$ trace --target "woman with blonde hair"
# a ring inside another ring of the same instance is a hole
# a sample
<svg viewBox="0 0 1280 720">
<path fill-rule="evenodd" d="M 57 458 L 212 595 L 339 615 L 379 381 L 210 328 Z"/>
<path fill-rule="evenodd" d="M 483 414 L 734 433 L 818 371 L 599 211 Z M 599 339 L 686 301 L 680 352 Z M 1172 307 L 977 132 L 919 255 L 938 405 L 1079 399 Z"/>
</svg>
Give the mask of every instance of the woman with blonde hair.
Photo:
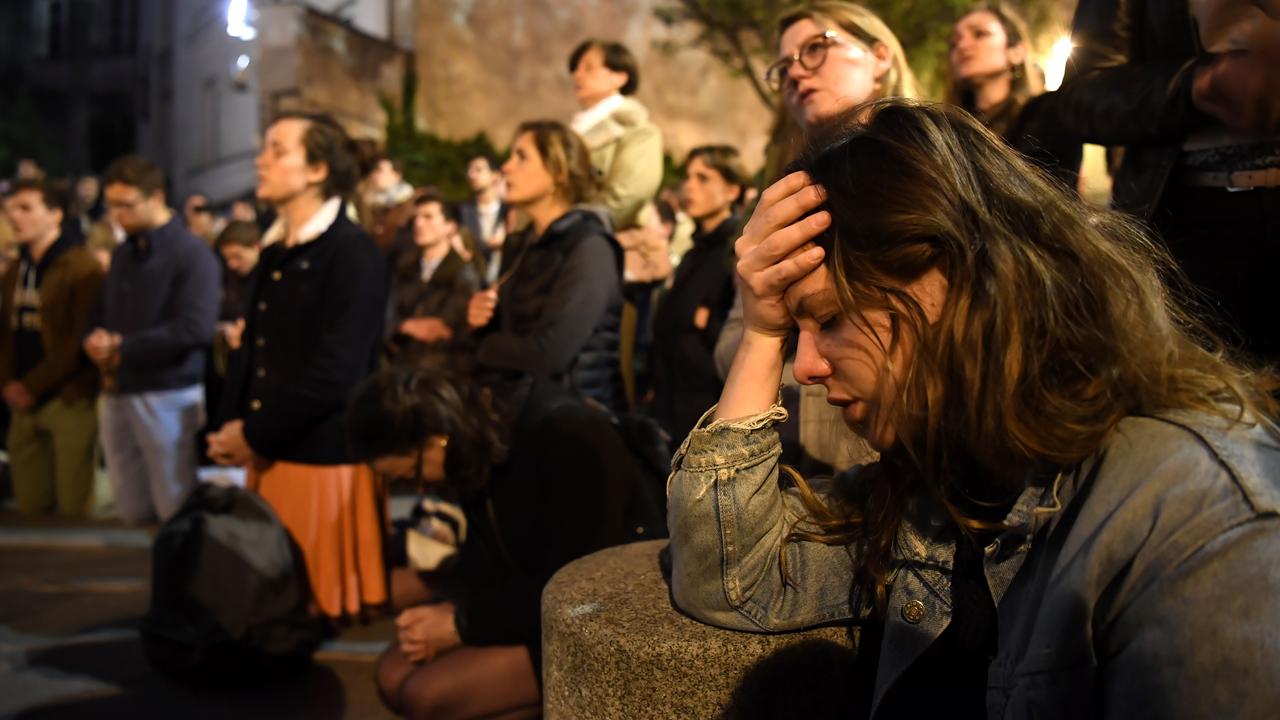
<svg viewBox="0 0 1280 720">
<path fill-rule="evenodd" d="M 861 624 L 856 683 L 864 703 L 849 714 L 864 717 L 1271 717 L 1280 700 L 1272 669 L 1280 658 L 1280 639 L 1267 629 L 1280 614 L 1280 445 L 1274 375 L 1236 361 L 1200 320 L 1182 307 L 1167 252 L 1130 219 L 1089 205 L 1057 185 L 961 109 L 898 100 L 854 110 L 764 194 L 737 245 L 746 330 L 718 404 L 705 414 L 675 456 L 669 490 L 673 599 L 682 610 L 710 624 L 770 633 L 847 621 Z M 779 466 L 777 423 L 787 415 L 776 403 L 785 337 L 798 326 L 799 342 L 794 371 L 799 382 L 825 387 L 828 402 L 881 453 L 880 460 L 812 484 Z"/>
<path fill-rule="evenodd" d="M 779 95 L 781 101 L 773 135 L 775 152 L 769 163 L 770 167 L 782 167 L 794 156 L 800 137 L 816 126 L 844 110 L 869 101 L 890 97 L 917 97 L 918 87 L 901 44 L 895 35 L 877 15 L 863 6 L 852 3 L 835 1 L 810 3 L 785 13 L 777 23 L 777 59 L 765 72 L 766 85 Z"/>
<path fill-rule="evenodd" d="M 766 70 L 766 80 L 770 87 L 782 94 L 783 101 L 801 126 L 808 128 L 863 102 L 889 97 L 914 97 L 917 93 L 916 81 L 898 39 L 881 19 L 863 6 L 845 2 L 815 2 L 782 16 L 778 24 L 778 60 Z"/>
</svg>

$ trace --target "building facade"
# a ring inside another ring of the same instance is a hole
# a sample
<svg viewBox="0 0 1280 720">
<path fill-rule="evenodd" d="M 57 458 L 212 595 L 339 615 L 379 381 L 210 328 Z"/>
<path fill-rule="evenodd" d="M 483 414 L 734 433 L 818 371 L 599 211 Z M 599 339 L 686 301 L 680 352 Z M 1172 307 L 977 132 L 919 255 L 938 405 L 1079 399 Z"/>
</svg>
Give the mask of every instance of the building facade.
<svg viewBox="0 0 1280 720">
<path fill-rule="evenodd" d="M 0 100 L 9 110 L 0 122 L 0 173 L 9 174 L 17 157 L 33 157 L 54 176 L 100 172 L 115 156 L 135 151 L 157 160 L 167 170 L 173 202 L 198 191 L 220 205 L 251 192 L 256 182 L 253 163 L 264 124 L 281 109 L 329 112 L 355 136 L 382 141 L 387 123 L 381 100 L 400 103 L 404 73 L 412 65 L 413 0 L 317 0 L 290 2 L 277 0 L 6 0 L 0 4 Z"/>
</svg>

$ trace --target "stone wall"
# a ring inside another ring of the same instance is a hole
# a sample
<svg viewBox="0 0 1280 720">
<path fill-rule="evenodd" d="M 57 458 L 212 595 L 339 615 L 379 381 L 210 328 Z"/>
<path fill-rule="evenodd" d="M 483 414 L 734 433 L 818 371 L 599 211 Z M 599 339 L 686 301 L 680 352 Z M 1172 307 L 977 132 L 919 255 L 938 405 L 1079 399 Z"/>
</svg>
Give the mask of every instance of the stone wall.
<svg viewBox="0 0 1280 720">
<path fill-rule="evenodd" d="M 353 137 L 385 140 L 386 114 L 380 102 L 384 96 L 398 106 L 402 98 L 403 78 L 411 56 L 386 41 L 374 38 L 302 6 L 268 6 L 262 10 L 259 76 L 261 94 L 267 120 L 280 110 L 295 109 L 329 113 L 342 124 Z"/>
<path fill-rule="evenodd" d="M 760 166 L 771 117 L 744 79 L 730 76 L 728 69 L 705 52 L 687 47 L 671 52 L 657 48 L 658 43 L 686 40 L 667 29 L 652 14 L 658 0 L 418 0 L 416 59 L 419 80 L 418 113 L 429 130 L 446 137 L 463 138 L 485 130 L 498 147 L 506 147 L 517 123 L 532 118 L 569 119 L 577 109 L 567 65 L 568 55 L 581 40 L 590 37 L 624 42 L 636 55 L 642 72 L 637 98 L 649 108 L 665 137 L 668 150 L 679 161 L 690 148 L 707 143 L 736 144 L 752 167 Z"/>
</svg>

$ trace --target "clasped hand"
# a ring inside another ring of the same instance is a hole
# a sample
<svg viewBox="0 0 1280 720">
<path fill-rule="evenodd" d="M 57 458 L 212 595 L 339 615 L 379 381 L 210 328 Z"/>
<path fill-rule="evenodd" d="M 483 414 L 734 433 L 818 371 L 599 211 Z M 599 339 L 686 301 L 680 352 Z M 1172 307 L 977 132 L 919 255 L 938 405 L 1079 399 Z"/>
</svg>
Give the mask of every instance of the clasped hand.
<svg viewBox="0 0 1280 720">
<path fill-rule="evenodd" d="M 119 333 L 115 333 L 100 327 L 94 329 L 84 340 L 83 349 L 91 361 L 101 369 L 105 371 L 110 370 L 119 365 L 119 352 L 122 342 L 122 337 Z"/>
<path fill-rule="evenodd" d="M 242 420 L 233 420 L 224 424 L 217 432 L 211 433 L 206 436 L 209 457 L 219 465 L 237 467 L 246 466 L 257 459 L 246 439 Z"/>
<path fill-rule="evenodd" d="M 455 626 L 455 605 L 446 602 L 416 606 L 405 610 L 396 617 L 398 647 L 407 659 L 416 663 L 429 661 L 440 654 L 459 646 L 462 643 Z"/>
</svg>

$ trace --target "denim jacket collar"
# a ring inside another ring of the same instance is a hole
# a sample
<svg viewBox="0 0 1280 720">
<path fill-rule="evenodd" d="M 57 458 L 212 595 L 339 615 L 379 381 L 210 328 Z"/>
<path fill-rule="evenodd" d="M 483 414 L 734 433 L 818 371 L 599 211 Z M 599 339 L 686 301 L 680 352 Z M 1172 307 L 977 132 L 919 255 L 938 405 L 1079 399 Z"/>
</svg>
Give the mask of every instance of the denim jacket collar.
<svg viewBox="0 0 1280 720">
<path fill-rule="evenodd" d="M 893 550 L 897 568 L 893 576 L 885 622 L 885 632 L 872 707 L 872 717 L 886 691 L 941 633 L 951 621 L 951 580 L 957 531 L 948 518 L 923 510 L 925 503 L 917 503 L 900 527 Z M 1035 535 L 1055 518 L 1077 488 L 1076 475 L 1063 470 L 1047 482 L 1031 482 L 1022 492 L 1003 521 L 1007 529 L 985 548 L 984 570 L 993 599 L 997 607 L 1021 567 Z"/>
</svg>

